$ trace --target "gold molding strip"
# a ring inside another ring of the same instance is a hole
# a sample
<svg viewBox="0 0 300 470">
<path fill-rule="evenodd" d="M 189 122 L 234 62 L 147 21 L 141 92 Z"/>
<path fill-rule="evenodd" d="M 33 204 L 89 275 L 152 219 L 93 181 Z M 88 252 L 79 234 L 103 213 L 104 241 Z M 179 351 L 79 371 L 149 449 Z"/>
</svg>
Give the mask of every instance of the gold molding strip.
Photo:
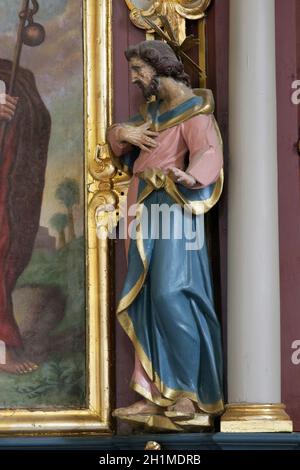
<svg viewBox="0 0 300 470">
<path fill-rule="evenodd" d="M 89 320 L 88 320 L 89 330 L 88 334 L 89 344 L 89 391 L 90 409 L 95 411 L 102 422 L 104 429 L 110 430 L 111 412 L 110 406 L 109 343 L 110 308 L 111 302 L 110 293 L 111 289 L 110 280 L 109 240 L 105 238 L 98 239 L 97 234 L 96 218 L 97 208 L 102 205 L 110 202 L 115 204 L 115 199 L 111 190 L 111 179 L 115 172 L 111 162 L 109 151 L 106 141 L 106 130 L 112 121 L 112 0 L 85 0 L 86 11 L 84 16 L 86 21 L 85 38 L 86 78 L 85 82 L 86 110 L 86 144 L 88 195 L 87 251 Z"/>
<path fill-rule="evenodd" d="M 205 18 L 203 18 L 199 20 L 198 25 L 198 32 L 199 44 L 198 48 L 199 58 L 199 68 L 205 72 L 202 77 L 200 74 L 199 81 L 199 87 L 202 88 L 206 88 L 207 82 L 207 76 L 206 78 L 207 73 L 206 52 L 206 22 Z"/>
<path fill-rule="evenodd" d="M 225 413 L 221 418 L 221 432 L 229 433 L 230 432 L 293 432 L 293 424 L 290 418 L 286 412 L 284 404 L 260 404 L 238 403 L 227 404 Z"/>
</svg>

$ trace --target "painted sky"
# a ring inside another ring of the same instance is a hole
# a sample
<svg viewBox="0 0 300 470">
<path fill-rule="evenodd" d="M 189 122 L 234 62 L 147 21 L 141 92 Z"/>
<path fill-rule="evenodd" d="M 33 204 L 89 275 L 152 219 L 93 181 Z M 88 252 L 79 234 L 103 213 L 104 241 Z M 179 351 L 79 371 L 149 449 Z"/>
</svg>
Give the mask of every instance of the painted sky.
<svg viewBox="0 0 300 470">
<path fill-rule="evenodd" d="M 48 226 L 48 222 L 53 213 L 63 211 L 63 206 L 55 200 L 54 193 L 58 183 L 65 177 L 71 177 L 77 179 L 82 187 L 83 169 L 83 66 L 82 43 L 82 0 L 39 0 L 40 9 L 34 20 L 44 25 L 46 32 L 46 41 L 40 46 L 33 49 L 24 45 L 20 64 L 34 73 L 39 91 L 52 116 L 52 129 L 41 218 L 41 225 Z M 18 14 L 22 4 L 22 0 L 0 0 L 0 57 L 12 60 L 18 22 Z M 81 207 L 77 211 L 76 229 L 78 236 L 82 231 L 83 219 Z"/>
</svg>

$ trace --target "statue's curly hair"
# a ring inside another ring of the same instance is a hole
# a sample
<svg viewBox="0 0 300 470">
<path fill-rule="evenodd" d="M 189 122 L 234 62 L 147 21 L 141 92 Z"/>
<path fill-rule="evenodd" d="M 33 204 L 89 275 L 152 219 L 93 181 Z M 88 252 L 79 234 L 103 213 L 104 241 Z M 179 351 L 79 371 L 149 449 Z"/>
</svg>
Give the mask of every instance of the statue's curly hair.
<svg viewBox="0 0 300 470">
<path fill-rule="evenodd" d="M 182 63 L 168 44 L 159 40 L 154 40 L 150 41 L 144 41 L 136 45 L 129 47 L 125 52 L 126 58 L 129 62 L 131 58 L 136 57 L 151 65 L 156 71 L 158 76 L 172 77 L 174 80 L 182 82 L 189 87 L 191 86 L 190 77 L 186 74 Z"/>
</svg>

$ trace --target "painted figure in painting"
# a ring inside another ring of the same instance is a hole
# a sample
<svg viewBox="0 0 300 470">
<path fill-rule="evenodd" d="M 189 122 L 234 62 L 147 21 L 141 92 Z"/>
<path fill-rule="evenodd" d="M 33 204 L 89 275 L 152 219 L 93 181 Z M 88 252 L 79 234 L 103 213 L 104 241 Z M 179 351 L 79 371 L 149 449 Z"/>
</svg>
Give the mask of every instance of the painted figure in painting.
<svg viewBox="0 0 300 470">
<path fill-rule="evenodd" d="M 183 419 L 192 419 L 199 414 L 217 415 L 223 411 L 222 383 L 222 360 L 220 328 L 214 306 L 211 274 L 205 241 L 196 249 L 189 249 L 185 230 L 181 230 L 182 238 L 175 236 L 189 218 L 195 231 L 200 218 L 219 200 L 223 182 L 223 161 L 221 137 L 213 115 L 213 98 L 209 90 L 191 90 L 189 77 L 172 49 L 163 41 L 145 41 L 128 49 L 125 54 L 129 64 L 133 83 L 140 87 L 147 102 L 129 122 L 113 125 L 108 131 L 108 137 L 114 154 L 130 167 L 133 175 L 128 192 L 128 207 L 137 202 L 136 223 L 136 235 L 128 244 L 128 271 L 117 313 L 119 321 L 135 347 L 135 365 L 131 385 L 144 398 L 128 407 L 115 410 L 114 415 L 121 418 L 145 415 L 152 416 L 160 415 L 174 420 Z M 175 216 L 170 218 L 170 233 L 168 239 L 163 236 L 161 227 L 151 211 L 153 205 L 175 207 Z M 143 228 L 144 220 L 141 213 L 151 214 L 148 219 L 148 233 Z M 156 237 L 148 235 L 155 228 Z"/>
<path fill-rule="evenodd" d="M 12 294 L 18 278 L 30 260 L 35 239 L 38 230 L 44 183 L 48 146 L 50 134 L 50 116 L 38 93 L 32 73 L 20 68 L 15 86 L 16 97 L 2 95 L 2 103 L 0 107 L 0 122 L 5 122 L 9 124 L 7 128 L 1 151 L 0 172 L 1 190 L 0 217 L 0 339 L 6 346 L 6 360 L 4 364 L 0 364 L 0 370 L 11 373 L 20 374 L 34 370 L 38 366 L 25 357 L 22 350 L 22 341 L 19 329 L 13 314 Z M 10 61 L 0 60 L 0 79 L 8 86 L 12 67 Z"/>
<path fill-rule="evenodd" d="M 12 294 L 18 279 L 30 260 L 36 235 L 38 230 L 50 133 L 50 116 L 38 93 L 33 75 L 30 71 L 18 68 L 23 44 L 33 47 L 43 43 L 45 36 L 45 31 L 42 25 L 33 22 L 33 16 L 38 12 L 39 6 L 37 1 L 32 1 L 33 6 L 31 10 L 28 2 L 23 2 L 23 8 L 19 16 L 19 25 L 13 63 L 4 60 L 0 61 L 0 170 L 1 191 L 0 212 L 0 322 L 0 340 L 5 349 L 5 360 L 0 362 L 0 370 L 10 373 L 19 374 L 31 372 L 37 368 L 37 364 L 29 360 L 23 352 L 21 334 L 13 314 Z M 16 90 L 18 97 L 10 96 Z M 20 104 L 17 109 L 18 98 L 21 97 Z"/>
</svg>

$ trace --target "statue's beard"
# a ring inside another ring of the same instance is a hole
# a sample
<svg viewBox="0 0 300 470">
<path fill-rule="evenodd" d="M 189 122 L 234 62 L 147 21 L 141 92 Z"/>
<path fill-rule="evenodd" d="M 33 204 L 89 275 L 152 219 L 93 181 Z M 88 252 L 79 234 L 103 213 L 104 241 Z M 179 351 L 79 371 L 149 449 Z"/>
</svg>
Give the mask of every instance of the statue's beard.
<svg viewBox="0 0 300 470">
<path fill-rule="evenodd" d="M 141 81 L 137 80 L 135 83 L 142 91 L 144 98 L 148 101 L 150 100 L 152 96 L 153 96 L 157 97 L 159 92 L 159 78 L 160 77 L 156 76 L 152 78 L 150 85 L 146 87 Z"/>
</svg>

